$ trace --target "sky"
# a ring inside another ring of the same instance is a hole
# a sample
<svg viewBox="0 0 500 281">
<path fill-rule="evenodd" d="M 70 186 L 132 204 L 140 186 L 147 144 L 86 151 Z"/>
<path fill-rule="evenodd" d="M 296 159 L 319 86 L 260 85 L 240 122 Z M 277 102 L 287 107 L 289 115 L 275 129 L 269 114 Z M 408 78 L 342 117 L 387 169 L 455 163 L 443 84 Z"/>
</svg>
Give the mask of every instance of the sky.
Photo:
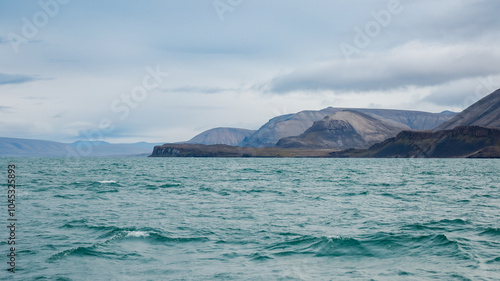
<svg viewBox="0 0 500 281">
<path fill-rule="evenodd" d="M 185 141 L 205 130 L 216 127 L 231 127 L 257 129 L 274 116 L 306 110 L 317 110 L 328 107 L 381 108 L 440 112 L 445 110 L 460 111 L 500 87 L 500 23 L 498 16 L 500 0 L 358 0 L 348 1 L 326 0 L 183 0 L 145 1 L 115 0 L 30 0 L 14 1 L 0 0 L 0 137 L 40 139 L 67 142 L 96 139 L 111 142 L 170 142 Z"/>
</svg>

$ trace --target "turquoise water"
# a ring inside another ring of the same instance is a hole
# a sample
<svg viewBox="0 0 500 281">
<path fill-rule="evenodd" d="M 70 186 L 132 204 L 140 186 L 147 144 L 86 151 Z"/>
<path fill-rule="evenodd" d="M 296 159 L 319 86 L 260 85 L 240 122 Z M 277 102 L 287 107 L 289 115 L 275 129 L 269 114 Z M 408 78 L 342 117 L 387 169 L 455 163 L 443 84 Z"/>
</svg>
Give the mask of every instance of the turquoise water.
<svg viewBox="0 0 500 281">
<path fill-rule="evenodd" d="M 6 192 L 2 192 L 2 233 L 1 248 L 2 280 L 500 280 L 500 160 L 428 159 L 286 159 L 154 158 L 93 158 L 68 160 L 55 158 L 5 158 L 0 160 L 6 183 L 8 162 L 16 164 L 17 186 L 16 273 L 7 272 L 7 215 Z"/>
</svg>

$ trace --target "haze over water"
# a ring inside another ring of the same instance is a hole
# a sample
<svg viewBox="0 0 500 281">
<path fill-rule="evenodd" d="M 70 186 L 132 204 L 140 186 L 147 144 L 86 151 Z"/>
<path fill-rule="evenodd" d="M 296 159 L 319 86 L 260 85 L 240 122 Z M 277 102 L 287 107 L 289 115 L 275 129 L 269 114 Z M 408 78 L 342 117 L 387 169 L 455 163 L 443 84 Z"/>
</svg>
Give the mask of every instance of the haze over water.
<svg viewBox="0 0 500 281">
<path fill-rule="evenodd" d="M 18 251 L 16 280 L 498 280 L 500 273 L 500 160 L 440 159 L 305 159 L 139 158 L 90 158 L 67 161 L 62 158 L 2 158 L 1 164 L 15 163 L 17 167 Z M 7 246 L 4 238 L 0 243 L 3 253 Z"/>
</svg>

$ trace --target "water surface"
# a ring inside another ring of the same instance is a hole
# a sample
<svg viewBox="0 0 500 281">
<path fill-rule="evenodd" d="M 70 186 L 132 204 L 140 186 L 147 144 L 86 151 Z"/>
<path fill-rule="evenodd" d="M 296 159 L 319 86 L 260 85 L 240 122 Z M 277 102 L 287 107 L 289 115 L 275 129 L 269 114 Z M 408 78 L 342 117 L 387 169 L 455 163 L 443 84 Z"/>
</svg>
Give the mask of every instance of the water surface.
<svg viewBox="0 0 500 281">
<path fill-rule="evenodd" d="M 283 159 L 163 158 L 91 158 L 67 160 L 60 158 L 2 158 L 0 162 L 6 171 L 8 162 L 17 164 L 18 184 L 17 188 L 18 242 L 17 273 L 7 273 L 6 256 L 2 262 L 6 279 L 14 277 L 18 280 L 500 280 L 500 160 L 430 159 Z M 6 238 L 0 242 L 3 254 L 7 252 Z M 1 209 L 7 210 L 5 199 Z"/>
</svg>

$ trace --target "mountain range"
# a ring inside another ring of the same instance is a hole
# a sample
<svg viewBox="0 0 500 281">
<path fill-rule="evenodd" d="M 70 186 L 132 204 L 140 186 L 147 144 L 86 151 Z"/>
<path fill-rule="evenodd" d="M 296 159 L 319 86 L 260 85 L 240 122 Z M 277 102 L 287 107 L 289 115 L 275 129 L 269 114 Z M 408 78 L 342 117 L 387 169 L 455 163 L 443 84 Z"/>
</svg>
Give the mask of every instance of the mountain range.
<svg viewBox="0 0 500 281">
<path fill-rule="evenodd" d="M 161 143 L 145 143 L 147 142 L 115 144 L 102 141 L 78 141 L 71 143 L 63 143 L 50 141 L 30 139 L 10 138 L 4 138 L 0 137 L 0 157 L 75 157 L 73 156 L 86 157 L 113 156 L 134 156 L 141 155 L 145 156 L 150 154 L 153 148 Z"/>
<path fill-rule="evenodd" d="M 337 108 L 329 107 L 324 109 L 316 111 L 310 110 L 302 111 L 297 113 L 278 116 L 271 119 L 257 130 L 252 133 L 248 130 L 234 128 L 232 132 L 229 128 L 217 128 L 206 131 L 196 136 L 186 143 L 209 144 L 220 144 L 233 145 L 247 147 L 274 147 L 281 138 L 299 136 L 312 126 L 316 122 L 339 111 L 354 111 L 365 114 L 386 123 L 403 129 L 430 130 L 448 120 L 456 115 L 454 112 L 446 111 L 439 113 L 433 113 L 418 111 L 383 109 L 347 108 Z M 235 140 L 245 134 L 244 139 L 237 144 Z M 237 134 L 238 138 L 233 135 Z"/>
<path fill-rule="evenodd" d="M 439 113 L 386 109 L 359 109 L 330 107 L 316 111 L 306 111 L 274 117 L 256 131 L 236 128 L 216 128 L 206 131 L 175 147 L 183 150 L 183 155 L 193 155 L 189 150 L 196 147 L 197 155 L 232 155 L 236 157 L 251 156 L 262 157 L 274 155 L 278 157 L 306 156 L 321 157 L 450 157 L 496 157 L 499 147 L 496 130 L 500 130 L 500 90 L 497 90 L 458 114 L 448 111 Z M 0 156 L 15 156 L 64 157 L 69 155 L 88 156 L 124 156 L 147 155 L 154 149 L 156 156 L 161 156 L 160 151 L 167 151 L 172 144 L 133 143 L 125 144 L 113 144 L 101 141 L 79 141 L 69 144 L 49 141 L 9 138 L 0 138 Z M 448 147 L 449 152 L 443 152 L 443 147 Z"/>
<path fill-rule="evenodd" d="M 337 108 L 330 107 L 317 111 L 303 111 L 293 114 L 289 114 L 276 117 L 270 120 L 265 124 L 251 136 L 243 141 L 239 146 L 262 147 L 271 147 L 276 145 L 280 139 L 286 137 L 297 136 L 303 133 L 314 124 L 313 123 L 333 114 L 338 111 L 351 110 L 366 114 L 375 118 L 396 125 L 404 125 L 411 129 L 421 130 L 432 129 L 455 116 L 456 113 L 447 111 L 440 113 L 432 113 L 417 111 L 382 109 L 348 108 Z"/>
<path fill-rule="evenodd" d="M 436 128 L 432 131 L 422 131 L 418 132 L 404 131 L 400 133 L 395 137 L 374 145 L 367 149 L 362 150 L 350 149 L 344 151 L 330 153 L 335 157 L 403 157 L 407 158 L 426 157 L 454 158 L 458 157 L 481 158 L 500 158 L 500 90 L 497 90 L 472 105 L 451 119 Z"/>
<path fill-rule="evenodd" d="M 298 136 L 302 134 L 316 122 L 339 111 L 354 110 L 360 114 L 365 114 L 365 118 L 376 118 L 388 126 L 399 128 L 399 130 L 410 129 L 433 128 L 452 117 L 456 114 L 452 112 L 433 113 L 414 111 L 375 109 L 354 109 L 329 107 L 318 111 L 309 110 L 275 117 L 265 124 L 258 130 L 252 130 L 236 128 L 215 128 L 203 132 L 184 143 L 193 144 L 214 145 L 221 144 L 233 146 L 260 147 L 274 147 L 281 138 Z M 149 143 L 113 144 L 102 141 L 78 141 L 71 144 L 41 140 L 11 138 L 0 138 L 0 157 L 30 156 L 35 157 L 65 157 L 69 155 L 88 156 L 129 156 L 150 154 L 154 147 L 162 143 L 153 144 Z M 300 146 L 300 148 L 318 148 L 313 145 Z M 365 147 L 372 142 L 364 143 L 355 147 Z M 347 146 L 326 146 L 340 149 Z"/>
<path fill-rule="evenodd" d="M 374 109 L 350 109 L 328 108 L 318 111 L 307 111 L 275 117 L 250 136 L 244 139 L 240 146 L 216 145 L 207 146 L 199 145 L 195 147 L 189 145 L 177 146 L 166 144 L 155 148 L 152 157 L 212 157 L 216 156 L 231 157 L 399 157 L 448 157 L 500 158 L 500 90 L 497 90 L 458 114 L 447 111 L 435 114 L 426 112 Z M 323 154 L 330 149 L 328 155 Z"/>
</svg>

